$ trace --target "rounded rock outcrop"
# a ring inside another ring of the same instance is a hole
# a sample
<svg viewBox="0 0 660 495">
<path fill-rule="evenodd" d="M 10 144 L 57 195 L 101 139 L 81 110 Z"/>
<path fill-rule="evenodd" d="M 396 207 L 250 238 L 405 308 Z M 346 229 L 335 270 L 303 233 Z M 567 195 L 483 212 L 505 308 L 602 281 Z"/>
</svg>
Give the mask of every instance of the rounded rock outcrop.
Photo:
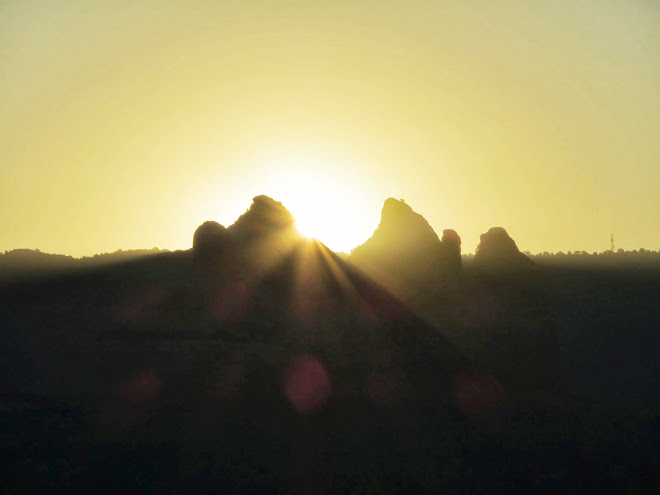
<svg viewBox="0 0 660 495">
<path fill-rule="evenodd" d="M 192 250 L 195 258 L 200 261 L 211 261 L 223 253 L 227 249 L 229 242 L 229 235 L 226 228 L 217 222 L 213 221 L 206 221 L 197 228 L 194 233 Z"/>
<path fill-rule="evenodd" d="M 474 263 L 481 266 L 490 265 L 523 265 L 528 266 L 533 264 L 532 260 L 520 252 L 516 243 L 503 227 L 492 227 L 488 232 L 481 234 L 480 241 L 474 256 Z"/>
<path fill-rule="evenodd" d="M 492 271 L 518 269 L 530 267 L 535 264 L 519 250 L 515 242 L 509 235 L 505 229 L 501 227 L 493 227 L 480 236 L 480 242 L 477 247 L 473 262 L 475 267 L 481 270 Z"/>
</svg>

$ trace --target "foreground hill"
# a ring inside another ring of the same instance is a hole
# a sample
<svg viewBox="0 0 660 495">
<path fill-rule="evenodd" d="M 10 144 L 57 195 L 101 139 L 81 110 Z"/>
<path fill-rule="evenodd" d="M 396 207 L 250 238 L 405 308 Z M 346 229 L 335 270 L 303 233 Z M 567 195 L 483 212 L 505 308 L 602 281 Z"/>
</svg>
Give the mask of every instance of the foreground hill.
<svg viewBox="0 0 660 495">
<path fill-rule="evenodd" d="M 453 328 L 488 337 L 493 329 L 506 330 L 506 321 L 524 329 L 536 309 L 516 277 L 483 276 L 467 267 L 440 312 L 448 317 L 435 325 L 354 266 L 339 259 L 321 244 L 299 238 L 286 208 L 269 198 L 259 196 L 241 219 L 227 228 L 213 222 L 199 226 L 192 251 L 165 253 L 0 289 L 0 315 L 4 339 L 0 352 L 0 443 L 6 492 L 24 492 L 271 493 L 418 492 L 503 493 L 515 490 L 595 491 L 649 488 L 655 441 L 653 424 L 658 398 L 653 393 L 652 348 L 658 337 L 626 320 L 637 314 L 647 326 L 658 321 L 654 304 L 660 277 L 650 274 L 634 279 L 589 278 L 583 273 L 544 271 L 543 278 L 564 357 L 559 363 L 565 389 L 545 387 L 546 395 L 525 402 L 521 380 L 514 372 L 523 353 L 509 352 L 517 340 L 507 342 L 498 361 L 495 347 L 483 357 L 464 343 L 459 346 L 444 334 Z M 539 389 L 538 375 L 525 376 L 528 391 Z M 602 298 L 604 293 L 623 292 L 614 306 Z M 636 379 L 641 385 L 630 396 L 624 393 Z M 614 373 L 600 375 L 609 358 Z M 480 342 L 473 349 L 489 349 Z"/>
<path fill-rule="evenodd" d="M 143 491 L 245 491 L 380 490 L 400 486 L 415 490 L 437 490 L 455 476 L 455 459 L 462 447 L 480 439 L 470 419 L 481 410 L 468 408 L 472 369 L 461 353 L 388 293 L 350 268 L 320 243 L 301 239 L 290 229 L 269 225 L 278 204 L 260 200 L 231 231 L 232 246 L 221 257 L 200 259 L 194 251 L 161 255 L 4 290 L 1 309 L 4 323 L 2 447 L 6 462 L 4 478 L 15 491 L 78 491 L 136 489 Z M 463 397 L 457 401 L 456 382 L 464 385 Z"/>
</svg>

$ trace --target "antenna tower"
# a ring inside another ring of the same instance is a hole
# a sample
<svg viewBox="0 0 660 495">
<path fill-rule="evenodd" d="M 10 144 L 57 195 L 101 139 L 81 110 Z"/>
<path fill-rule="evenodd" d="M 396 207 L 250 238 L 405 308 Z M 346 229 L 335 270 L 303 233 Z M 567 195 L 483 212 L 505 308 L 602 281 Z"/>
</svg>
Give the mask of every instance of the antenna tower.
<svg viewBox="0 0 660 495">
<path fill-rule="evenodd" d="M 613 254 L 615 249 L 614 238 L 614 234 L 611 234 L 611 251 Z"/>
</svg>

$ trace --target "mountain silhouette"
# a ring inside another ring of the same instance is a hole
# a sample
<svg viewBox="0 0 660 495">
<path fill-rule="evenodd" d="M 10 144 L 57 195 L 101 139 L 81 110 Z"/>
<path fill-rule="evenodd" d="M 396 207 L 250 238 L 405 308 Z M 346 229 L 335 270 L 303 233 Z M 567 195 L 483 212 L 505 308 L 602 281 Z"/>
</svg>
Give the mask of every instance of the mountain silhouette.
<svg viewBox="0 0 660 495">
<path fill-rule="evenodd" d="M 460 238 L 454 230 L 445 230 L 441 241 L 423 216 L 415 212 L 405 201 L 389 198 L 384 203 L 378 228 L 367 241 L 353 250 L 347 259 L 352 264 L 408 302 L 441 290 L 454 281 L 461 271 Z"/>
<path fill-rule="evenodd" d="M 166 485 L 184 488 L 193 478 L 202 492 L 211 487 L 232 492 L 285 491 L 292 484 L 318 488 L 332 480 L 332 489 L 346 493 L 357 485 L 372 493 L 398 485 L 413 491 L 439 491 L 456 472 L 449 459 L 460 458 L 463 447 L 481 441 L 475 427 L 482 413 L 498 407 L 497 390 L 488 392 L 462 353 L 398 299 L 316 241 L 298 236 L 286 208 L 267 197 L 257 197 L 249 210 L 227 229 L 210 221 L 197 228 L 192 250 L 22 287 L 3 294 L 1 312 L 11 309 L 12 317 L 4 331 L 11 335 L 0 354 L 1 362 L 10 364 L 13 372 L 3 379 L 6 409 L 19 412 L 31 407 L 25 396 L 39 397 L 40 404 L 59 404 L 49 415 L 3 418 L 17 433 L 5 433 L 2 441 L 14 447 L 12 485 L 37 489 L 62 482 L 58 469 L 32 476 L 43 464 L 54 465 L 62 457 L 76 459 L 81 468 L 71 475 L 80 491 L 92 489 L 98 479 L 111 480 L 112 489 L 122 487 L 116 473 L 136 472 L 157 481 L 147 491 Z M 42 444 L 44 431 L 57 450 L 44 452 L 39 459 L 21 464 L 29 446 Z M 195 258 L 218 249 L 218 257 L 207 266 Z M 151 468 L 185 462 L 187 471 Z M 232 239 L 231 250 L 225 250 L 226 235 Z M 76 429 L 76 442 L 69 442 L 72 428 Z"/>
<path fill-rule="evenodd" d="M 295 220 L 292 214 L 279 202 L 265 195 L 260 195 L 253 198 L 253 202 L 249 209 L 234 222 L 228 229 L 230 233 L 234 238 L 237 243 L 247 242 L 265 238 L 274 235 L 286 235 L 295 231 Z"/>
<path fill-rule="evenodd" d="M 226 275 L 231 271 L 240 271 L 254 275 L 272 268 L 274 264 L 298 242 L 302 239 L 296 228 L 294 217 L 281 203 L 265 195 L 255 196 L 251 205 L 233 224 L 226 228 L 214 221 L 207 221 L 198 227 L 193 237 L 193 255 L 195 260 L 207 269 L 210 283 L 219 282 L 222 274 Z M 224 266 L 219 273 L 220 265 Z"/>
<path fill-rule="evenodd" d="M 0 447 L 6 491 L 33 493 L 110 491 L 229 493 L 317 492 L 508 493 L 513 486 L 569 491 L 606 485 L 644 488 L 656 451 L 653 432 L 656 406 L 647 400 L 613 411 L 587 398 L 579 405 L 565 400 L 557 381 L 559 327 L 576 384 L 631 383 L 648 395 L 655 377 L 653 346 L 621 349 L 632 327 L 639 343 L 651 342 L 657 311 L 657 273 L 639 273 L 633 285 L 622 275 L 554 269 L 552 277 L 529 262 L 503 228 L 493 228 L 482 236 L 475 262 L 461 263 L 461 239 L 449 228 L 439 238 L 423 217 L 402 201 L 386 200 L 377 232 L 345 262 L 319 242 L 301 237 L 284 205 L 266 196 L 257 196 L 248 210 L 229 228 L 208 220 L 194 232 L 192 250 L 126 259 L 0 288 L 0 312 L 5 337 L 0 352 Z M 562 321 L 558 328 L 553 301 L 562 301 Z M 636 300 L 611 298 L 631 290 Z"/>
<path fill-rule="evenodd" d="M 509 235 L 505 229 L 501 227 L 493 227 L 480 236 L 480 242 L 477 247 L 473 262 L 475 268 L 482 272 L 493 274 L 501 273 L 505 271 L 518 271 L 527 269 L 534 265 L 533 261 L 520 252 L 515 242 Z"/>
<path fill-rule="evenodd" d="M 390 198 L 384 203 L 380 224 L 370 239 L 353 251 L 347 261 L 394 293 L 441 335 L 448 339 L 470 358 L 476 368 L 488 371 L 506 387 L 512 400 L 511 407 L 538 407 L 539 391 L 557 393 L 558 342 L 552 307 L 545 294 L 543 275 L 534 269 L 534 263 L 519 251 L 515 242 L 502 227 L 495 227 L 483 234 L 472 263 L 464 269 L 461 259 L 461 239 L 455 231 L 446 228 L 441 241 L 423 217 L 403 201 Z"/>
</svg>

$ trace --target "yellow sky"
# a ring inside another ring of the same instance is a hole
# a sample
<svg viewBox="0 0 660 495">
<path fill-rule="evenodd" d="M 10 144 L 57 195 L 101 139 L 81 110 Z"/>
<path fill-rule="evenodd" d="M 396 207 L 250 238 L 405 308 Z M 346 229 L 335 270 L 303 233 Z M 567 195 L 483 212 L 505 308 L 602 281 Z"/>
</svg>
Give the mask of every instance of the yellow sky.
<svg viewBox="0 0 660 495">
<path fill-rule="evenodd" d="M 454 1 L 311 1 L 9 0 L 0 3 L 0 250 L 24 247 L 78 256 L 126 248 L 189 248 L 195 227 L 209 219 L 230 225 L 258 193 L 270 195 L 301 215 L 315 212 L 328 226 L 317 235 L 333 249 L 346 249 L 367 239 L 377 225 L 382 204 L 387 197 L 403 198 L 438 231 L 452 227 L 462 236 L 465 253 L 475 250 L 479 235 L 493 226 L 504 226 L 524 251 L 604 250 L 614 232 L 617 247 L 660 249 L 660 3 L 654 0 Z"/>
</svg>

